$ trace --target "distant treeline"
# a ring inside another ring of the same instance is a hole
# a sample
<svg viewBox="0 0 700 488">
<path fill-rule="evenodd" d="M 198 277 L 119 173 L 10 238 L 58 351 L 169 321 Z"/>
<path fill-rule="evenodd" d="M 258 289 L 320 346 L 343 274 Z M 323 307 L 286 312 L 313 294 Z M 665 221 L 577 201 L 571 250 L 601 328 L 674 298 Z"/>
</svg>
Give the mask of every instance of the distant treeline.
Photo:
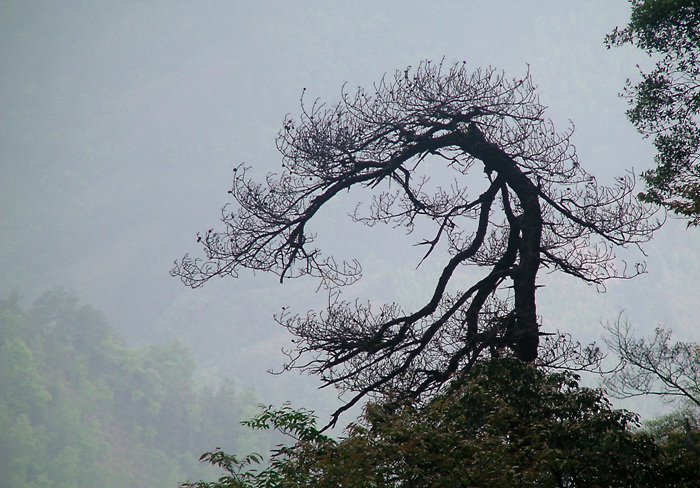
<svg viewBox="0 0 700 488">
<path fill-rule="evenodd" d="M 155 345 L 137 349 L 127 347 L 101 314 L 89 306 L 78 306 L 78 299 L 60 290 L 44 293 L 30 308 L 24 308 L 17 293 L 0 300 L 0 481 L 4 488 L 173 487 L 180 481 L 211 476 L 197 460 L 202 452 L 220 446 L 232 452 L 267 451 L 275 439 L 241 427 L 239 421 L 250 417 L 256 412 L 257 401 L 251 391 L 236 391 L 229 382 L 217 388 L 198 387 L 193 378 L 195 365 L 186 348 L 177 342 L 167 346 Z"/>
</svg>

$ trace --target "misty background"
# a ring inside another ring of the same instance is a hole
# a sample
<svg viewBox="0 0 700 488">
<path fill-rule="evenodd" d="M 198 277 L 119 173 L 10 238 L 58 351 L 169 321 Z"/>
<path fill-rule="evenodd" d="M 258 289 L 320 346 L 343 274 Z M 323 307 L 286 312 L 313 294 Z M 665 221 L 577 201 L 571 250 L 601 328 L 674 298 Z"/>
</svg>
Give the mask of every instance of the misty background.
<svg viewBox="0 0 700 488">
<path fill-rule="evenodd" d="M 560 130 L 575 123 L 574 138 L 582 166 L 605 184 L 626 171 L 640 172 L 652 166 L 654 151 L 625 118 L 626 102 L 618 96 L 627 78 L 637 76 L 637 66 L 652 63 L 643 53 L 629 47 L 606 50 L 603 36 L 630 19 L 627 0 L 573 1 L 356 1 L 352 2 L 204 1 L 0 1 L 0 297 L 17 290 L 27 305 L 44 292 L 60 287 L 99 310 L 130 345 L 170 344 L 176 339 L 188 348 L 197 365 L 197 381 L 214 385 L 229 377 L 238 389 L 252 388 L 263 404 L 288 401 L 327 413 L 337 405 L 336 391 L 317 391 L 317 379 L 292 373 L 271 376 L 266 370 L 280 370 L 285 358 L 280 349 L 291 345 L 289 336 L 272 318 L 286 306 L 297 312 L 322 307 L 328 299 L 312 279 L 279 283 L 273 275 L 244 273 L 237 279 L 215 280 L 193 291 L 168 275 L 174 261 L 189 253 L 201 257 L 195 234 L 217 226 L 221 207 L 228 202 L 233 167 L 245 162 L 258 180 L 282 167 L 274 142 L 286 114 L 297 115 L 303 87 L 307 102 L 318 97 L 332 105 L 338 100 L 344 83 L 349 92 L 423 60 L 466 61 L 470 68 L 493 66 L 516 78 L 531 73 L 547 112 Z M 605 294 L 570 278 L 542 274 L 537 306 L 545 331 L 565 330 L 584 343 L 601 340 L 603 322 L 616 320 L 621 313 L 642 336 L 661 323 L 673 329 L 677 340 L 697 341 L 700 318 L 700 233 L 671 218 L 646 248 L 648 273 L 634 280 L 610 283 Z M 319 217 L 319 242 L 326 253 L 362 262 L 365 277 L 345 295 L 375 301 L 397 301 L 409 310 L 425 300 L 445 256 L 435 255 L 416 270 L 422 251 L 411 246 L 422 236 L 405 236 L 401 229 L 363 227 L 346 217 L 355 204 L 350 198 Z M 639 398 L 623 405 L 650 417 L 668 407 Z"/>
</svg>

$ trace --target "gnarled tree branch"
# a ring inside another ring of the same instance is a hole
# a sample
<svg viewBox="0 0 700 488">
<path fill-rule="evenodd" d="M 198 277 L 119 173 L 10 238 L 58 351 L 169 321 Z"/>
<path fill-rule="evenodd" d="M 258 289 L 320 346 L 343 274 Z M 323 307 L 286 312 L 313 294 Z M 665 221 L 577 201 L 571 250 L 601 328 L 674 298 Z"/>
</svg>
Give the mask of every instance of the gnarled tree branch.
<svg viewBox="0 0 700 488">
<path fill-rule="evenodd" d="M 438 245 L 444 242 L 450 253 L 428 302 L 407 314 L 395 303 L 376 308 L 342 301 L 335 292 L 325 312 L 280 316 L 277 320 L 299 338 L 289 367 L 299 367 L 320 375 L 324 382 L 355 394 L 335 416 L 368 395 L 390 391 L 394 395 L 415 397 L 438 391 L 453 373 L 470 367 L 486 351 L 508 348 L 525 362 L 537 359 L 540 333 L 535 300 L 539 267 L 547 266 L 600 285 L 607 279 L 633 276 L 617 269 L 613 248 L 644 243 L 660 224 L 649 221 L 655 211 L 632 197 L 634 178 L 621 178 L 614 189 L 602 187 L 580 166 L 570 140 L 572 129 L 557 134 L 538 100 L 530 76 L 511 80 L 492 69 L 469 72 L 463 63 L 448 68 L 425 61 L 414 71 L 399 71 L 375 84 L 371 91 L 343 92 L 341 102 L 329 109 L 316 100 L 310 107 L 302 101 L 302 115 L 297 121 L 287 117 L 276 143 L 284 161 L 282 174 L 269 176 L 265 185 L 254 184 L 243 169 L 237 170 L 231 193 L 235 201 L 235 211 L 223 210 L 223 231 L 210 231 L 201 237 L 207 260 L 184 258 L 171 272 L 193 288 L 215 276 L 236 275 L 241 268 L 273 272 L 283 279 L 306 275 L 317 276 L 330 291 L 359 279 L 359 263 L 337 263 L 313 245 L 314 236 L 306 228 L 321 208 L 346 189 L 361 188 L 372 196 L 368 215 L 356 209 L 353 219 L 366 224 L 393 223 L 413 231 L 417 221 L 428 222 L 436 228 L 431 238 L 418 241 L 429 248 L 424 258 L 433 258 Z M 426 162 L 440 161 L 467 185 L 429 191 Z M 455 285 L 454 277 L 461 266 L 485 268 L 485 275 L 464 291 Z M 485 179 L 479 183 L 477 167 Z"/>
</svg>

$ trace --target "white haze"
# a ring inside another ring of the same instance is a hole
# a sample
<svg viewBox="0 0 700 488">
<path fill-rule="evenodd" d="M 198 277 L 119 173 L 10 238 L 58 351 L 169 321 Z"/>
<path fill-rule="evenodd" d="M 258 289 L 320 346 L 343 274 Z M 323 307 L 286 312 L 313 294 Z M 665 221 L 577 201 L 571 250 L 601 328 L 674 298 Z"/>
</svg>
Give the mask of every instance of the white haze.
<svg viewBox="0 0 700 488">
<path fill-rule="evenodd" d="M 335 392 L 317 393 L 318 380 L 292 374 L 269 376 L 265 369 L 279 369 L 284 359 L 279 351 L 290 339 L 271 319 L 284 305 L 300 311 L 323 305 L 324 296 L 314 295 L 315 283 L 303 280 L 281 285 L 271 276 L 244 274 L 238 279 L 216 280 L 193 292 L 167 274 L 174 261 L 186 253 L 200 253 L 194 234 L 217 225 L 220 207 L 227 202 L 233 167 L 245 161 L 259 178 L 281 167 L 274 140 L 286 113 L 298 114 L 300 92 L 334 103 L 346 81 L 349 89 L 374 82 L 384 74 L 426 60 L 466 61 L 470 67 L 494 66 L 515 77 L 530 70 L 548 114 L 562 130 L 572 120 L 576 127 L 575 142 L 583 166 L 605 183 L 629 169 L 639 173 L 652 165 L 653 149 L 625 119 L 626 102 L 618 97 L 627 77 L 636 75 L 636 64 L 650 61 L 632 48 L 605 50 L 603 36 L 630 17 L 627 1 L 323 1 L 154 1 L 132 2 L 96 1 L 29 2 L 0 1 L 0 295 L 16 290 L 29 301 L 45 290 L 61 285 L 101 311 L 132 344 L 167 343 L 178 338 L 190 347 L 204 380 L 231 376 L 241 388 L 252 385 L 264 403 L 288 401 L 326 411 L 335 404 Z M 565 329 L 584 342 L 601 341 L 601 321 L 614 321 L 622 311 L 640 334 L 648 333 L 660 322 L 674 329 L 676 338 L 697 341 L 700 315 L 700 235 L 671 220 L 647 247 L 649 273 L 635 280 L 611 284 L 606 295 L 572 280 L 544 276 L 537 304 L 546 330 Z M 366 299 L 398 300 L 408 308 L 429 294 L 430 278 L 440 266 L 439 256 L 416 271 L 418 253 L 400 230 L 365 228 L 348 220 L 341 204 L 336 214 L 325 213 L 318 232 L 328 251 L 362 261 L 366 276 L 351 293 Z M 659 412 L 658 404 L 636 402 L 631 407 L 649 416 Z"/>
</svg>

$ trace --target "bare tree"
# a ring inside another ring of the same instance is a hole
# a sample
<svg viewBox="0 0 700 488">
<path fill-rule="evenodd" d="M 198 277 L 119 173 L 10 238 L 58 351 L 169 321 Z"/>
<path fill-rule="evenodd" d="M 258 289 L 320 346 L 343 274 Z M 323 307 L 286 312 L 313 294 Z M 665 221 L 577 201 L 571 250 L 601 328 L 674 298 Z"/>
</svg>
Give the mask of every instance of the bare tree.
<svg viewBox="0 0 700 488">
<path fill-rule="evenodd" d="M 605 378 L 604 385 L 609 392 L 620 399 L 644 395 L 656 395 L 672 400 L 681 399 L 693 405 L 695 409 L 700 408 L 700 345 L 693 343 L 671 342 L 671 331 L 662 327 L 657 327 L 652 339 L 637 339 L 632 335 L 629 323 L 618 320 L 613 324 L 604 325 L 609 334 L 604 341 L 619 358 L 620 363 L 613 373 Z"/>
<path fill-rule="evenodd" d="M 669 329 L 657 327 L 651 339 L 633 337 L 630 324 L 619 319 L 615 323 L 604 325 L 609 334 L 605 337 L 606 344 L 619 357 L 619 365 L 604 379 L 603 386 L 608 392 L 618 398 L 628 398 L 636 396 L 651 395 L 659 396 L 668 402 L 681 401 L 681 407 L 673 413 L 652 421 L 648 427 L 653 436 L 668 442 L 670 437 L 680 434 L 683 441 L 683 445 L 696 455 L 700 455 L 700 447 L 694 439 L 697 435 L 700 423 L 700 345 L 695 343 L 671 342 L 672 333 Z"/>
<path fill-rule="evenodd" d="M 561 271 L 598 286 L 612 278 L 628 278 L 645 271 L 642 263 L 629 267 L 615 256 L 614 248 L 636 246 L 648 240 L 660 222 L 650 220 L 654 210 L 633 198 L 634 176 L 621 176 L 613 187 L 603 187 L 580 167 L 570 139 L 573 127 L 560 134 L 545 116 L 529 74 L 519 79 L 509 79 L 492 68 L 470 72 L 462 62 L 449 67 L 427 61 L 384 78 L 369 90 L 343 91 L 341 101 L 331 108 L 316 100 L 309 106 L 303 101 L 300 119 L 286 118 L 277 140 L 283 167 L 281 174 L 270 174 L 262 185 L 246 176 L 246 167 L 237 167 L 231 192 L 236 208 L 223 207 L 223 231 L 210 230 L 200 237 L 207 260 L 184 257 L 171 272 L 193 288 L 216 276 L 237 275 L 241 267 L 275 273 L 282 279 L 311 274 L 332 291 L 327 310 L 300 315 L 284 314 L 276 319 L 297 337 L 289 365 L 320 375 L 324 383 L 355 393 L 333 418 L 369 394 L 385 392 L 415 397 L 436 392 L 455 372 L 470 368 L 480 355 L 507 349 L 523 361 L 537 360 L 540 332 L 535 300 L 538 270 Z M 426 247 L 425 260 L 438 248 L 450 251 L 428 302 L 407 313 L 396 303 L 379 306 L 343 301 L 336 289 L 360 278 L 359 262 L 338 262 L 322 254 L 307 226 L 325 204 L 355 186 L 371 195 L 367 212 L 356 211 L 352 218 L 367 225 L 390 223 L 413 231 L 420 221 L 432 226 L 431 233 L 417 243 Z M 455 176 L 449 186 L 432 185 L 425 166 L 440 160 Z M 464 290 L 453 284 L 456 271 L 465 265 L 484 269 L 483 277 Z"/>
</svg>

